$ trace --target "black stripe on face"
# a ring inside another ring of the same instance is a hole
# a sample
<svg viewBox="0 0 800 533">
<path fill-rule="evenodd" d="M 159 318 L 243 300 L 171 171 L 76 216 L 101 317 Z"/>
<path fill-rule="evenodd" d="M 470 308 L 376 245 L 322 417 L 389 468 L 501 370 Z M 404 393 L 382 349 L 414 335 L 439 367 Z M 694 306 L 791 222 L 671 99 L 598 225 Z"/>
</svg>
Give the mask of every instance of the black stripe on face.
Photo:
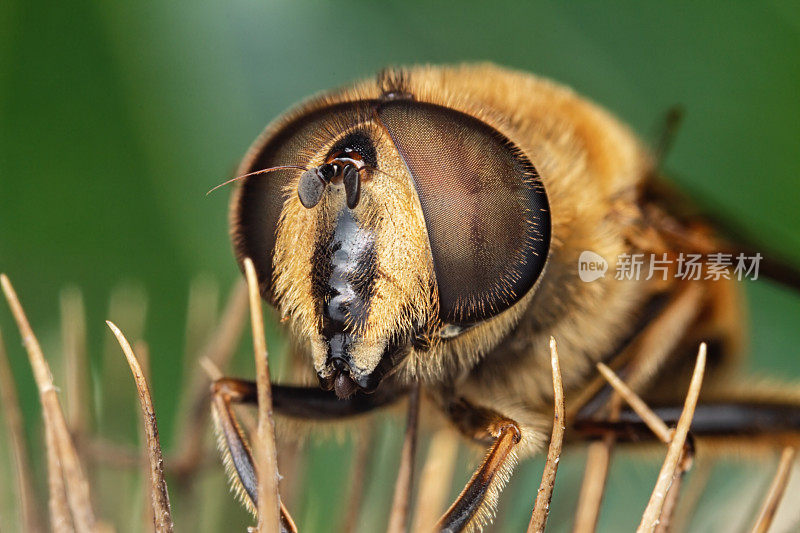
<svg viewBox="0 0 800 533">
<path fill-rule="evenodd" d="M 353 337 L 362 335 L 366 326 L 374 290 L 374 284 L 377 273 L 377 257 L 375 247 L 375 237 L 373 232 L 360 226 L 354 218 L 350 209 L 343 209 L 339 214 L 334 231 L 330 237 L 319 241 L 313 255 L 312 264 L 312 295 L 317 303 L 322 319 L 322 329 L 320 333 L 329 341 L 335 336 L 340 334 L 346 336 L 338 342 L 345 351 L 353 341 Z"/>
</svg>

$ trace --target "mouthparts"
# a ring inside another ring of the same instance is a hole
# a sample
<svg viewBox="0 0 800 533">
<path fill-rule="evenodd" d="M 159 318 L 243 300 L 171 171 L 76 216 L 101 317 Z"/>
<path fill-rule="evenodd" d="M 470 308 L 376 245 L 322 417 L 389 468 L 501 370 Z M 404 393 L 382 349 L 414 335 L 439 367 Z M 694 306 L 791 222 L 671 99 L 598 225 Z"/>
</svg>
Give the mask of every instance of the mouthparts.
<svg viewBox="0 0 800 533">
<path fill-rule="evenodd" d="M 357 391 L 359 387 L 356 383 L 350 376 L 348 372 L 340 370 L 337 375 L 334 381 L 334 389 L 336 396 L 340 399 L 344 399 L 348 398 Z"/>
</svg>

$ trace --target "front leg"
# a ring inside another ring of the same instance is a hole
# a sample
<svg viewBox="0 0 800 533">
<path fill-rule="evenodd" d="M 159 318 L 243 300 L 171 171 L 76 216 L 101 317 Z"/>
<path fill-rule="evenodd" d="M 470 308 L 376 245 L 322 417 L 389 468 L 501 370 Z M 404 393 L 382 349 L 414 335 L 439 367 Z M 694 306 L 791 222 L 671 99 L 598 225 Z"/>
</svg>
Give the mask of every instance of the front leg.
<svg viewBox="0 0 800 533">
<path fill-rule="evenodd" d="M 493 442 L 485 458 L 459 496 L 436 525 L 436 531 L 452 533 L 472 530 L 483 525 L 490 520 L 496 507 L 498 495 L 509 478 L 517 460 L 517 447 L 522 437 L 521 429 L 516 422 L 491 410 L 475 406 L 464 400 L 458 400 L 447 406 L 447 414 L 463 434 L 476 440 Z"/>
<path fill-rule="evenodd" d="M 221 378 L 212 383 L 212 411 L 219 439 L 219 444 L 229 470 L 231 482 L 246 506 L 253 512 L 257 507 L 258 486 L 251 451 L 245 435 L 232 410 L 232 404 L 257 404 L 257 387 L 256 382 L 231 378 Z M 318 420 L 330 420 L 359 415 L 393 402 L 405 394 L 404 390 L 387 387 L 372 394 L 357 394 L 348 399 L 340 400 L 331 392 L 317 388 L 279 385 L 272 384 L 273 408 L 276 413 L 289 417 Z M 297 531 L 286 509 L 281 505 L 281 521 L 282 531 L 291 532 Z"/>
</svg>

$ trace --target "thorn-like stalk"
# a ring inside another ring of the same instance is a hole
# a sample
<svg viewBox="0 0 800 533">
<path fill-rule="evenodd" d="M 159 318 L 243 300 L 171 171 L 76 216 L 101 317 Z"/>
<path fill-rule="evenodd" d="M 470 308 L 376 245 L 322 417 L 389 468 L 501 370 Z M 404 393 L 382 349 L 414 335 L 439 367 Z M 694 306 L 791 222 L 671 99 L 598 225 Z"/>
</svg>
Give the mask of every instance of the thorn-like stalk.
<svg viewBox="0 0 800 533">
<path fill-rule="evenodd" d="M 228 362 L 233 355 L 240 339 L 246 323 L 248 308 L 248 294 L 246 284 L 238 280 L 227 301 L 218 325 L 197 357 L 200 365 L 194 367 L 183 403 L 186 414 L 180 425 L 180 441 L 176 448 L 179 450 L 175 463 L 180 485 L 188 485 L 192 475 L 196 472 L 203 459 L 205 447 L 204 437 L 209 416 L 209 383 L 207 368 L 209 364 L 217 369 L 226 367 Z M 220 370 L 217 377 L 223 376 Z"/>
<path fill-rule="evenodd" d="M 617 376 L 609 367 L 602 363 L 598 363 L 597 368 L 604 377 L 615 390 L 629 405 L 639 416 L 653 433 L 664 443 L 669 443 L 671 438 L 671 432 L 669 428 L 646 404 L 640 397 Z"/>
<path fill-rule="evenodd" d="M 14 459 L 18 504 L 18 509 L 20 513 L 20 523 L 26 531 L 35 533 L 42 530 L 42 525 L 38 512 L 38 503 L 34 492 L 29 458 L 25 442 L 23 420 L 20 409 L 18 397 L 14 380 L 1 334 L 0 335 L 0 399 Z"/>
<path fill-rule="evenodd" d="M 253 457 L 258 479 L 257 507 L 258 511 L 258 531 L 264 533 L 278 532 L 280 528 L 280 501 L 278 491 L 277 451 L 276 446 L 274 424 L 272 416 L 272 403 L 267 349 L 258 281 L 253 263 L 250 258 L 245 258 L 244 263 L 249 298 L 256 373 L 258 404 L 258 417 L 256 438 L 254 444 Z"/>
<path fill-rule="evenodd" d="M 91 504 L 89 485 L 80 464 L 77 453 L 73 445 L 62 409 L 59 403 L 51 373 L 40 346 L 34 334 L 11 282 L 5 274 L 0 274 L 0 284 L 10 307 L 22 337 L 39 391 L 40 398 L 45 415 L 45 423 L 51 427 L 52 437 L 61 467 L 65 489 L 75 528 L 80 533 L 94 531 L 97 523 Z"/>
<path fill-rule="evenodd" d="M 187 307 L 187 315 L 185 327 L 185 336 L 184 359 L 189 365 L 193 364 L 198 354 L 203 348 L 203 344 L 209 337 L 209 332 L 212 332 L 217 320 L 217 309 L 219 294 L 219 288 L 214 279 L 201 275 L 192 279 L 189 288 Z"/>
<path fill-rule="evenodd" d="M 89 377 L 89 368 L 86 347 L 86 320 L 82 292 L 76 288 L 69 288 L 62 291 L 60 295 L 62 346 L 66 369 L 66 388 L 67 416 L 73 436 L 76 441 L 76 446 L 81 452 L 89 428 L 90 406 L 88 375 Z"/>
<path fill-rule="evenodd" d="M 450 491 L 458 453 L 459 439 L 450 428 L 446 428 L 437 431 L 433 436 L 430 443 L 427 457 L 421 475 L 419 493 L 411 531 L 424 531 L 431 528 L 446 509 L 447 501 Z"/>
<path fill-rule="evenodd" d="M 595 531 L 605 489 L 614 443 L 613 435 L 608 435 L 601 440 L 592 442 L 588 445 L 585 469 L 578 500 L 573 529 L 573 533 L 591 533 Z"/>
<path fill-rule="evenodd" d="M 43 409 L 43 417 L 45 437 L 49 496 L 48 503 L 51 530 L 56 533 L 70 533 L 75 531 L 67 499 L 63 473 L 58 451 L 58 445 L 55 433 L 54 424 L 50 421 L 47 411 Z"/>
<path fill-rule="evenodd" d="M 148 421 L 142 408 L 141 417 L 141 424 L 139 428 L 139 441 L 144 450 L 149 452 L 141 454 L 140 460 L 142 473 L 140 489 L 142 493 L 142 519 L 145 524 L 155 523 L 155 518 L 153 498 L 153 484 L 151 480 L 151 463 L 149 449 L 150 449 L 147 432 L 147 427 Z M 150 360 L 149 346 L 144 340 L 135 341 L 133 348 L 133 354 L 138 354 L 137 358 L 146 384 L 151 381 Z M 139 402 L 141 406 L 141 400 Z"/>
<path fill-rule="evenodd" d="M 561 453 L 565 426 L 565 407 L 563 385 L 556 343 L 555 339 L 551 336 L 550 341 L 551 361 L 554 392 L 554 415 L 553 428 L 546 461 L 540 486 L 538 490 L 530 522 L 528 528 L 528 533 L 539 533 L 544 531 L 548 516 Z"/>
<path fill-rule="evenodd" d="M 754 533 L 765 533 L 769 530 L 785 491 L 789 480 L 792 465 L 795 458 L 796 452 L 795 448 L 787 447 L 782 452 L 778 468 L 770 486 L 766 497 L 761 507 L 754 525 L 751 531 Z"/>
<path fill-rule="evenodd" d="M 686 484 L 680 499 L 680 505 L 677 507 L 675 515 L 672 521 L 672 531 L 688 531 L 700 501 L 707 487 L 710 480 L 714 465 L 714 457 L 706 456 L 704 462 L 700 462 L 693 468 L 692 473 Z"/>
<path fill-rule="evenodd" d="M 352 458 L 347 501 L 341 530 L 345 533 L 355 533 L 364 494 L 365 482 L 372 449 L 374 442 L 374 429 L 371 423 L 363 423 L 355 434 L 356 443 Z"/>
<path fill-rule="evenodd" d="M 404 533 L 407 529 L 408 518 L 410 506 L 411 493 L 413 486 L 413 477 L 418 430 L 419 406 L 420 395 L 419 384 L 415 384 L 411 389 L 409 397 L 407 420 L 405 435 L 401 453 L 401 459 L 394 491 L 393 499 L 388 522 L 387 533 Z"/>
<path fill-rule="evenodd" d="M 142 369 L 128 341 L 116 325 L 110 321 L 105 321 L 114 334 L 126 358 L 136 385 L 144 417 L 150 470 L 151 493 L 154 517 L 155 531 L 160 533 L 173 531 L 173 526 L 168 491 L 163 470 L 163 460 L 156 419 L 148 386 Z"/>
<path fill-rule="evenodd" d="M 669 488 L 678 472 L 680 462 L 684 452 L 684 448 L 702 384 L 706 361 L 706 344 L 702 343 L 699 349 L 696 363 L 683 409 L 674 432 L 664 461 L 649 501 L 642 516 L 637 532 L 641 533 L 654 531 L 660 519 Z"/>
</svg>

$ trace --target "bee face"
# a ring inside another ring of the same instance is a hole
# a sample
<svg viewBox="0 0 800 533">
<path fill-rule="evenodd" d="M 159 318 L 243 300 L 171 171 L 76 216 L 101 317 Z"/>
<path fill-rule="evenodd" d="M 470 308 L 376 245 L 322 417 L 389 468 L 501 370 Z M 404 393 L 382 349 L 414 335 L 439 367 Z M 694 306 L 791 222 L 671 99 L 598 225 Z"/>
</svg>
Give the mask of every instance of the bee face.
<svg viewBox="0 0 800 533">
<path fill-rule="evenodd" d="M 369 391 L 402 362 L 413 346 L 430 346 L 460 331 L 477 326 L 511 308 L 531 290 L 544 265 L 549 244 L 550 223 L 545 192 L 531 162 L 498 130 L 476 117 L 436 102 L 422 101 L 409 86 L 386 88 L 378 84 L 354 94 L 346 93 L 314 101 L 267 130 L 240 167 L 242 174 L 279 166 L 295 166 L 246 178 L 232 203 L 232 233 L 238 258 L 251 257 L 256 265 L 263 293 L 293 325 L 295 334 L 308 343 L 320 384 L 344 398 L 359 389 Z"/>
</svg>

